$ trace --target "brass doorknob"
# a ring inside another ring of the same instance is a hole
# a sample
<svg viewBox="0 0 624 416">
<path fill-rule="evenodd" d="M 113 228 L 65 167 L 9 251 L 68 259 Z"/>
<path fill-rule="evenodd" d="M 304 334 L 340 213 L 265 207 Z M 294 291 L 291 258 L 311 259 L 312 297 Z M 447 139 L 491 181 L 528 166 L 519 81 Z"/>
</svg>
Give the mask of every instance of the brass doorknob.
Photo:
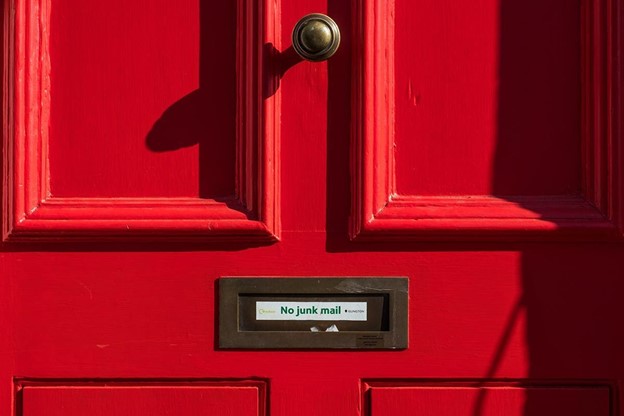
<svg viewBox="0 0 624 416">
<path fill-rule="evenodd" d="M 337 24 L 329 17 L 322 14 L 315 13 L 304 16 L 295 26 L 292 35 L 293 46 L 296 52 L 303 58 L 310 61 L 321 61 L 329 59 L 338 49 L 340 42 L 340 31 Z"/>
</svg>

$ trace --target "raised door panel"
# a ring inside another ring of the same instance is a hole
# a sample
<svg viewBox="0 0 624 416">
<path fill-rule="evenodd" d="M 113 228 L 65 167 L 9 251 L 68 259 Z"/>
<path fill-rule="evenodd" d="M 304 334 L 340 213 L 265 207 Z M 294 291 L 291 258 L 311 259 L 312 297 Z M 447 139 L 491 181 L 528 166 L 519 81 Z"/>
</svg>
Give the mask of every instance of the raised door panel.
<svg viewBox="0 0 624 416">
<path fill-rule="evenodd" d="M 263 97 L 264 84 L 272 79 L 271 68 L 265 61 L 263 45 L 267 42 L 277 43 L 274 27 L 278 12 L 272 2 L 242 0 L 215 5 L 194 1 L 175 3 L 156 1 L 86 3 L 80 1 L 58 2 L 54 0 L 14 0 L 7 3 L 10 17 L 5 97 L 11 110 L 5 120 L 4 150 L 5 216 L 3 235 L 6 240 L 130 239 L 134 238 L 268 240 L 278 240 L 280 228 L 278 196 L 278 121 L 279 91 Z M 213 42 L 213 31 L 224 33 L 218 42 Z"/>
<path fill-rule="evenodd" d="M 613 0 L 502 2 L 485 0 L 476 5 L 449 1 L 360 0 L 356 3 L 354 73 L 352 157 L 353 161 L 351 238 L 368 240 L 603 239 L 621 237 L 621 208 L 617 165 L 620 140 L 612 116 L 615 109 L 613 43 L 615 11 Z"/>
<path fill-rule="evenodd" d="M 508 416 L 541 415 L 590 416 L 611 416 L 611 399 L 609 386 L 530 386 L 498 385 L 500 386 L 464 387 L 437 386 L 399 387 L 373 387 L 370 391 L 370 416 L 404 416 L 417 414 L 421 416 L 439 416 L 472 415 L 487 416 L 504 415 Z"/>
<path fill-rule="evenodd" d="M 228 383 L 208 385 L 200 383 L 174 384 L 151 384 L 111 382 L 106 384 L 98 383 L 91 384 L 85 383 L 70 385 L 58 385 L 42 383 L 26 384 L 18 389 L 19 399 L 18 416 L 76 416 L 89 414 L 93 416 L 150 415 L 184 415 L 213 414 L 239 416 L 262 416 L 266 414 L 263 383 Z"/>
</svg>

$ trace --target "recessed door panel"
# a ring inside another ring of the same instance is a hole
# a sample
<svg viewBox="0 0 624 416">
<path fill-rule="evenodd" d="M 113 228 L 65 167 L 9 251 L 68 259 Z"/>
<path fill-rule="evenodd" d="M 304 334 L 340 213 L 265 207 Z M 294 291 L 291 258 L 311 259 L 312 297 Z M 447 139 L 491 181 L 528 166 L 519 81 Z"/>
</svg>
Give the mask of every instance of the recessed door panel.
<svg viewBox="0 0 624 416">
<path fill-rule="evenodd" d="M 434 240 L 447 241 L 565 239 L 611 239 L 621 237 L 619 191 L 610 180 L 609 168 L 619 160 L 606 118 L 614 105 L 609 92 L 612 50 L 599 43 L 612 29 L 609 2 L 584 0 L 580 2 L 479 2 L 479 7 L 448 2 L 368 1 L 355 2 L 362 16 L 357 31 L 363 33 L 356 49 L 353 75 L 355 79 L 352 156 L 356 174 L 352 178 L 353 195 L 351 238 L 369 240 Z"/>
<path fill-rule="evenodd" d="M 109 1 L 92 4 L 81 1 L 52 1 L 49 34 L 50 84 L 50 125 L 49 129 L 50 193 L 56 197 L 223 197 L 234 194 L 236 63 L 235 44 L 220 43 L 210 50 L 208 33 L 200 31 L 202 17 L 207 20 L 208 9 L 197 1 L 182 1 L 175 4 L 165 1 L 135 2 Z M 216 30 L 231 38 L 235 37 L 235 2 L 211 8 Z M 219 54 L 221 66 L 209 65 L 207 54 Z M 211 103 L 219 102 L 221 106 L 210 108 Z M 209 82 L 219 78 L 219 83 Z"/>
<path fill-rule="evenodd" d="M 518 195 L 575 195 L 581 192 L 581 143 L 580 139 L 581 111 L 581 35 L 579 2 L 566 0 L 548 1 L 508 1 L 488 0 L 469 2 L 424 0 L 420 1 L 396 0 L 395 29 L 395 122 L 396 192 L 401 195 L 438 196 L 483 195 L 513 196 Z"/>
<path fill-rule="evenodd" d="M 126 383 L 113 382 L 105 384 L 97 383 L 90 385 L 86 383 L 71 385 L 45 385 L 45 383 L 24 386 L 20 393 L 20 412 L 17 416 L 78 416 L 82 415 L 103 416 L 120 416 L 124 415 L 145 416 L 158 416 L 173 415 L 188 416 L 202 414 L 212 414 L 244 416 L 262 416 L 266 414 L 263 405 L 265 401 L 262 383 L 245 385 L 241 383 L 204 385 L 202 383 L 172 384 Z"/>
<path fill-rule="evenodd" d="M 7 139 L 4 143 L 6 194 L 3 239 L 20 241 L 142 239 L 276 241 L 279 235 L 277 146 L 280 132 L 276 127 L 279 92 L 262 101 L 264 83 L 257 80 L 273 77 L 263 55 L 255 52 L 258 45 L 274 39 L 275 6 L 271 3 L 239 0 L 214 6 L 204 2 L 187 1 L 174 5 L 169 2 L 100 2 L 95 6 L 81 1 L 15 0 L 11 23 L 14 30 L 6 93 L 13 110 L 6 118 Z"/>
<path fill-rule="evenodd" d="M 608 416 L 612 414 L 610 410 L 610 393 L 608 387 L 556 387 L 523 387 L 508 385 L 510 386 L 484 387 L 375 387 L 370 390 L 370 400 L 371 416 L 405 416 L 417 414 L 423 416 L 448 416 L 465 415 L 494 416 L 498 415 L 515 416 L 538 415 L 595 416 Z"/>
</svg>

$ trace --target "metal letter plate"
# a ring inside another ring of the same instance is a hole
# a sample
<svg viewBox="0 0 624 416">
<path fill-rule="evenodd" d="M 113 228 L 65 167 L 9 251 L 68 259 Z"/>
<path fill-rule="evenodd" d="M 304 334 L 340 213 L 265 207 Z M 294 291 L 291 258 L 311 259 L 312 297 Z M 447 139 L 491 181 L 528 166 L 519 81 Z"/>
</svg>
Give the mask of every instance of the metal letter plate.
<svg viewBox="0 0 624 416">
<path fill-rule="evenodd" d="M 407 349 L 408 307 L 408 278 L 380 277 L 327 278 L 311 277 L 283 278 L 266 277 L 262 278 L 219 278 L 219 348 L 257 349 Z"/>
</svg>

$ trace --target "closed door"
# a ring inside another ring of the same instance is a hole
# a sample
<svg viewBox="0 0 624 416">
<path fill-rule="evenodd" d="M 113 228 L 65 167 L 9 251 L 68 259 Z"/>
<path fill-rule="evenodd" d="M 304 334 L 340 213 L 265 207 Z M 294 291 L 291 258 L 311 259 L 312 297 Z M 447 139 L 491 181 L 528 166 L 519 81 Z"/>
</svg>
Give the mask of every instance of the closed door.
<svg viewBox="0 0 624 416">
<path fill-rule="evenodd" d="M 621 239 L 620 0 L 479 0 L 207 1 L 123 0 L 3 0 L 3 238 L 0 263 L 0 413 L 27 416 L 54 415 L 362 415 L 550 415 L 597 416 L 618 415 L 624 373 Z M 226 349 L 218 347 L 218 289 L 222 277 L 408 277 L 408 346 L 404 349 Z M 323 63 L 303 60 L 292 47 L 291 30 L 308 13 L 327 13 L 338 25 L 342 38 L 336 54 Z"/>
</svg>

